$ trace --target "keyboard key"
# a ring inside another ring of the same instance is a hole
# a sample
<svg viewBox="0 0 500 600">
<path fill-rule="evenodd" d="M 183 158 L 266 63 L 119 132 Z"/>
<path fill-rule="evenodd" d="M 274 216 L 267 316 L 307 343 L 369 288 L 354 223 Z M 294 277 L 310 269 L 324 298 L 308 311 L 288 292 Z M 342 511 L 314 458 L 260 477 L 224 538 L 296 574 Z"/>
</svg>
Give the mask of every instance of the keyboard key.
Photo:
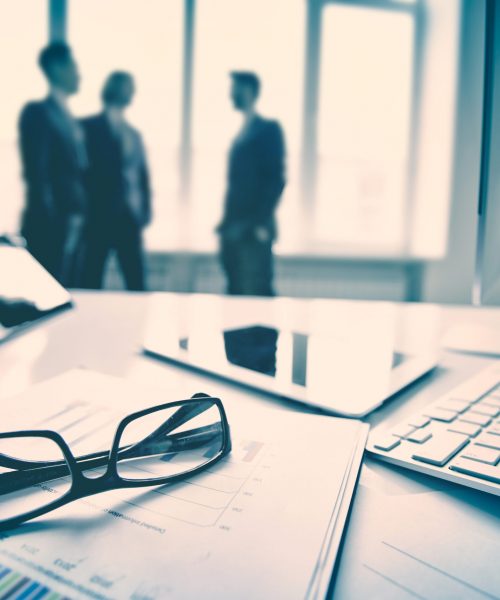
<svg viewBox="0 0 500 600">
<path fill-rule="evenodd" d="M 453 423 L 447 426 L 447 430 L 452 432 L 461 433 L 473 437 L 479 434 L 482 430 L 480 426 L 471 423 L 467 423 L 457 420 Z"/>
<path fill-rule="evenodd" d="M 426 427 L 427 428 L 421 428 L 416 430 L 405 438 L 407 440 L 412 442 L 421 444 L 425 442 L 431 438 L 432 434 L 430 428 Z"/>
<path fill-rule="evenodd" d="M 465 400 L 457 399 L 453 398 L 449 398 L 444 400 L 436 402 L 436 407 L 446 410 L 460 413 L 466 411 L 470 406 L 470 402 Z"/>
<path fill-rule="evenodd" d="M 394 436 L 401 438 L 406 438 L 406 436 L 410 435 L 415 429 L 416 428 L 410 425 L 399 425 L 399 426 L 392 430 L 391 429 L 391 434 Z"/>
<path fill-rule="evenodd" d="M 477 413 L 473 413 L 469 411 L 462 415 L 460 415 L 459 421 L 470 423 L 477 425 L 479 425 L 483 427 L 487 425 L 491 422 L 491 418 L 486 415 L 482 415 Z"/>
<path fill-rule="evenodd" d="M 465 474 L 497 483 L 500 483 L 500 465 L 494 466 L 484 464 L 479 462 L 461 458 L 457 458 L 449 467 L 450 470 Z"/>
<path fill-rule="evenodd" d="M 496 407 L 485 404 L 481 402 L 474 405 L 470 410 L 470 412 L 486 415 L 493 418 L 497 416 L 500 412 L 498 408 Z"/>
<path fill-rule="evenodd" d="M 374 447 L 380 450 L 387 451 L 391 450 L 400 444 L 400 440 L 392 435 L 386 435 L 386 436 L 378 438 L 374 444 Z"/>
<path fill-rule="evenodd" d="M 500 451 L 490 448 L 479 446 L 475 444 L 470 444 L 464 451 L 461 455 L 461 458 L 464 458 L 492 465 L 496 465 L 500 459 Z"/>
<path fill-rule="evenodd" d="M 485 397 L 484 397 L 482 401 L 480 402 L 493 406 L 497 406 L 500 410 L 500 397 L 489 395 Z"/>
<path fill-rule="evenodd" d="M 443 466 L 458 452 L 468 443 L 468 438 L 461 434 L 445 431 L 443 431 L 438 434 L 436 434 L 428 441 L 421 446 L 412 456 L 412 459 L 438 466 Z"/>
<path fill-rule="evenodd" d="M 414 416 L 409 418 L 408 420 L 408 424 L 413 427 L 420 428 L 424 427 L 430 423 L 430 419 L 427 417 L 420 415 L 416 415 Z"/>
<path fill-rule="evenodd" d="M 442 409 L 435 406 L 427 409 L 423 411 L 424 415 L 432 419 L 437 421 L 449 423 L 454 421 L 458 413 Z"/>
<path fill-rule="evenodd" d="M 478 437 L 474 439 L 474 443 L 483 446 L 500 450 L 500 436 L 495 435 L 491 434 L 486 431 L 482 433 Z"/>
<path fill-rule="evenodd" d="M 500 436 L 500 424 L 493 424 L 492 426 L 488 428 L 488 433 L 491 433 L 489 434 Z"/>
<path fill-rule="evenodd" d="M 481 396 L 477 396 L 472 398 L 468 397 L 466 398 L 453 393 L 452 394 L 448 394 L 446 395 L 446 399 L 459 401 L 462 402 L 467 402 L 469 405 L 475 402 Z"/>
</svg>

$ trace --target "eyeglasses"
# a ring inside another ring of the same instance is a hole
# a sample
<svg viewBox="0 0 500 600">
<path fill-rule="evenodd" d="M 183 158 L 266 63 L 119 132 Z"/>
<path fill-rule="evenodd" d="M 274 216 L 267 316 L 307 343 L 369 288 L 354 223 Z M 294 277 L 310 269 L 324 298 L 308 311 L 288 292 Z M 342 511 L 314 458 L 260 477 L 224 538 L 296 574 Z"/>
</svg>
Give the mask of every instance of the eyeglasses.
<svg viewBox="0 0 500 600">
<path fill-rule="evenodd" d="M 190 399 L 168 403 L 143 410 L 127 416 L 118 424 L 111 450 L 75 457 L 60 434 L 49 430 L 34 430 L 0 433 L 0 529 L 7 529 L 40 516 L 78 499 L 114 489 L 162 485 L 190 478 L 215 464 L 231 451 L 229 424 L 221 400 L 202 394 L 197 394 Z"/>
</svg>

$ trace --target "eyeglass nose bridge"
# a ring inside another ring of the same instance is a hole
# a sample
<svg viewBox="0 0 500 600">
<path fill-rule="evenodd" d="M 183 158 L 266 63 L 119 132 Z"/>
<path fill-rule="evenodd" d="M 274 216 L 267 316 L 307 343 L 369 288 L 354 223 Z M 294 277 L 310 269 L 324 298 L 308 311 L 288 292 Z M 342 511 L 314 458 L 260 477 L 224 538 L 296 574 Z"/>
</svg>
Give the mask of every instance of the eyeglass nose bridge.
<svg viewBox="0 0 500 600">
<path fill-rule="evenodd" d="M 82 498 L 120 487 L 119 482 L 116 477 L 116 465 L 108 463 L 105 468 L 105 472 L 94 475 L 87 473 L 78 465 L 73 473 L 72 488 L 72 493 L 77 497 Z"/>
</svg>

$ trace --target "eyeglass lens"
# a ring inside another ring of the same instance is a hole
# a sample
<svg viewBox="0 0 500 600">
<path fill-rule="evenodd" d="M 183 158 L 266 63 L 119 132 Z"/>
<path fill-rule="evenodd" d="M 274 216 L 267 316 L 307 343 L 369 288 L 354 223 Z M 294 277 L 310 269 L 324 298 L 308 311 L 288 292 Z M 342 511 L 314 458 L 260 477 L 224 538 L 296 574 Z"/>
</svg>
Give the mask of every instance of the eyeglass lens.
<svg viewBox="0 0 500 600">
<path fill-rule="evenodd" d="M 40 437 L 15 437 L 11 438 L 0 438 L 0 521 L 21 515 L 37 509 L 45 507 L 53 503 L 70 490 L 72 482 L 72 478 L 65 458 L 59 445 L 51 439 Z M 39 466 L 49 461 L 53 464 L 45 468 Z"/>
<path fill-rule="evenodd" d="M 223 427 L 220 412 L 217 405 L 211 400 L 189 400 L 184 405 L 162 409 L 136 419 L 128 424 L 122 433 L 119 443 L 120 450 L 117 460 L 117 473 L 123 479 L 129 481 L 150 481 L 180 474 L 202 466 L 219 455 L 223 447 Z"/>
</svg>

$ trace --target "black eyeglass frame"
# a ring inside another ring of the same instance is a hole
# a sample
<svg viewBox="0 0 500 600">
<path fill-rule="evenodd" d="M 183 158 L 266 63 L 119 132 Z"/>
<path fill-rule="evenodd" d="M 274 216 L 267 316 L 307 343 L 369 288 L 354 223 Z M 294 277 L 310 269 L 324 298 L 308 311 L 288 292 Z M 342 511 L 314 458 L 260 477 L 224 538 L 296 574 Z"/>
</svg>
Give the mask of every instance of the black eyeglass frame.
<svg viewBox="0 0 500 600">
<path fill-rule="evenodd" d="M 71 486 L 67 492 L 47 505 L 41 507 L 4 520 L 0 520 L 0 531 L 13 528 L 25 522 L 36 518 L 77 500 L 111 490 L 128 488 L 158 486 L 181 481 L 191 477 L 205 470 L 218 462 L 231 451 L 231 439 L 229 425 L 224 407 L 220 399 L 199 393 L 188 399 L 170 402 L 145 409 L 131 414 L 121 420 L 117 427 L 108 457 L 106 470 L 101 476 L 90 478 L 85 476 L 85 469 L 80 465 L 64 439 L 59 433 L 51 430 L 28 430 L 0 433 L 0 439 L 27 437 L 33 437 L 49 439 L 56 443 L 62 452 L 70 475 L 72 479 Z M 121 477 L 118 472 L 118 454 L 120 450 L 119 443 L 124 430 L 132 421 L 168 408 L 182 407 L 198 400 L 204 402 L 211 402 L 219 411 L 222 428 L 222 442 L 220 451 L 204 463 L 187 471 L 161 478 L 138 480 L 132 480 Z"/>
</svg>

